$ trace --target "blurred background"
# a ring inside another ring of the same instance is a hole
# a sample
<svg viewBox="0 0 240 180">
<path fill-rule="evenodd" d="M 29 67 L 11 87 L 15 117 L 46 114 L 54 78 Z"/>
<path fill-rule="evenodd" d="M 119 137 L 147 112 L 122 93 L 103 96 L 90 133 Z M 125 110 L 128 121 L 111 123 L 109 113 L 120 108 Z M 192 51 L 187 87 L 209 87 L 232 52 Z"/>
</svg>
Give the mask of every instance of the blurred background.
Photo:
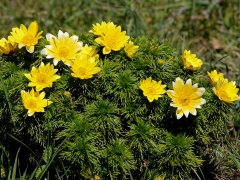
<svg viewBox="0 0 240 180">
<path fill-rule="evenodd" d="M 0 37 L 7 37 L 13 27 L 18 27 L 22 24 L 28 26 L 31 21 L 36 20 L 39 24 L 39 29 L 44 31 L 44 35 L 47 33 L 57 34 L 59 29 L 70 32 L 78 31 L 79 32 L 88 31 L 92 28 L 92 24 L 103 21 L 111 21 L 120 26 L 127 31 L 127 34 L 134 37 L 142 35 L 146 35 L 152 38 L 156 38 L 162 41 L 168 41 L 180 54 L 186 48 L 197 54 L 200 58 L 206 62 L 204 65 L 210 67 L 208 63 L 213 62 L 218 63 L 218 68 L 226 69 L 226 62 L 229 71 L 234 71 L 235 78 L 239 72 L 240 56 L 240 0 L 117 0 L 68 0 L 0 0 Z"/>
<path fill-rule="evenodd" d="M 120 26 L 127 31 L 127 34 L 133 37 L 146 35 L 152 38 L 156 38 L 160 41 L 167 41 L 181 54 L 185 48 L 189 49 L 205 62 L 204 64 L 206 71 L 216 67 L 220 71 L 224 71 L 226 76 L 230 76 L 230 78 L 236 80 L 239 85 L 240 63 L 240 0 L 117 0 L 68 0 L 0 0 L 0 37 L 7 37 L 13 27 L 19 27 L 21 23 L 27 26 L 35 19 L 39 24 L 39 29 L 44 31 L 43 35 L 49 32 L 56 35 L 59 30 L 70 32 L 84 32 L 88 31 L 92 28 L 92 24 L 99 23 L 102 21 L 111 21 Z"/>
<path fill-rule="evenodd" d="M 156 38 L 162 41 L 168 41 L 180 54 L 186 48 L 190 49 L 193 53 L 197 53 L 199 57 L 207 62 L 221 60 L 220 65 L 225 62 L 230 66 L 230 70 L 240 67 L 240 0 L 121 0 L 117 1 L 113 0 L 71 0 L 67 1 L 63 0 L 0 0 L 0 37 L 7 37 L 13 27 L 18 27 L 22 24 L 28 26 L 31 21 L 36 20 L 39 24 L 39 29 L 44 31 L 44 35 L 48 32 L 56 34 L 59 29 L 70 32 L 76 31 L 80 32 L 84 31 L 88 31 L 92 28 L 92 24 L 103 21 L 111 21 L 120 26 L 127 31 L 127 34 L 134 37 L 142 35 L 146 35 L 152 38 Z"/>
</svg>

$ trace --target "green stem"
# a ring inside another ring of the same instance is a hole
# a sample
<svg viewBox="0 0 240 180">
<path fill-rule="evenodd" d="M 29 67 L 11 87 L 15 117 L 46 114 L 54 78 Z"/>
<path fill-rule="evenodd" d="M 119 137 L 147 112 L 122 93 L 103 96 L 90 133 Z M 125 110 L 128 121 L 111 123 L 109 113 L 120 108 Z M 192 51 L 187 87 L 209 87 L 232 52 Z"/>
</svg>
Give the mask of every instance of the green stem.
<svg viewBox="0 0 240 180">
<path fill-rule="evenodd" d="M 2 86 L 3 87 L 6 98 L 9 108 L 11 116 L 13 115 L 12 111 L 12 107 L 11 103 L 9 99 L 9 95 L 6 87 L 3 80 L 2 76 L 0 74 L 0 79 Z M 13 121 L 14 126 L 15 126 L 15 122 Z"/>
<path fill-rule="evenodd" d="M 89 165 L 92 177 L 94 180 L 94 174 L 93 169 L 88 156 L 85 146 L 85 140 L 83 137 L 84 147 L 84 151 L 87 161 L 88 165 Z"/>
<path fill-rule="evenodd" d="M 49 118 L 47 118 L 47 133 L 48 131 L 47 135 L 48 133 L 47 146 L 47 162 L 49 162 L 50 158 L 50 153 L 49 152 L 50 148 L 49 144 L 50 140 L 50 136 L 49 123 Z M 47 179 L 49 180 L 49 170 L 47 174 Z"/>
<path fill-rule="evenodd" d="M 61 151 L 63 146 L 67 139 L 66 137 L 59 146 L 57 150 L 52 156 L 49 162 L 48 162 L 43 170 L 40 175 L 38 179 L 39 180 L 41 180 L 44 176 L 46 172 L 50 166 L 52 162 L 53 162 L 56 157 L 60 152 Z"/>
<path fill-rule="evenodd" d="M 108 130 L 107 125 L 105 120 L 103 124 L 105 132 L 104 135 L 105 133 L 105 139 L 107 151 L 107 178 L 109 175 L 109 169 L 108 156 L 108 145 L 107 147 L 108 143 Z"/>
</svg>

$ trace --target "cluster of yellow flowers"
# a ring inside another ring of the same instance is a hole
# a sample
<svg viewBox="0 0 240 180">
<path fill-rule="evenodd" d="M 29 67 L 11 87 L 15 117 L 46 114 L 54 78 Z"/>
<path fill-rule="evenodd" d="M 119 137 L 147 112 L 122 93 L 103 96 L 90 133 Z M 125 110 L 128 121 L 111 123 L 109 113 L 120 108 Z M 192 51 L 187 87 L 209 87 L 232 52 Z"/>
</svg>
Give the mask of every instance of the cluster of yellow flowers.
<svg viewBox="0 0 240 180">
<path fill-rule="evenodd" d="M 44 108 L 53 102 L 48 99 L 44 99 L 45 95 L 45 91 L 40 93 L 45 87 L 52 87 L 53 82 L 61 77 L 55 74 L 58 70 L 53 68 L 61 61 L 72 69 L 71 76 L 82 79 L 88 79 L 94 77 L 92 76 L 102 70 L 101 68 L 96 66 L 98 62 L 99 55 L 97 53 L 98 51 L 96 47 L 87 45 L 83 46 L 83 42 L 78 41 L 78 36 L 74 35 L 70 37 L 68 33 L 60 31 L 59 29 L 57 37 L 49 33 L 46 34 L 46 38 L 49 43 L 41 52 L 41 54 L 46 56 L 47 59 L 53 59 L 54 66 L 49 63 L 46 66 L 42 61 L 38 68 L 32 67 L 31 73 L 23 74 L 30 80 L 29 87 L 35 87 L 36 91 L 33 89 L 29 92 L 22 90 L 21 93 L 22 101 L 25 108 L 28 109 L 28 115 L 31 116 L 36 112 L 44 112 Z M 99 37 L 94 40 L 102 46 L 104 46 L 103 51 L 104 54 L 108 54 L 112 51 L 118 51 L 125 46 L 126 55 L 131 58 L 138 48 L 138 46 L 134 46 L 133 42 L 127 40 L 131 37 L 125 35 L 125 31 L 121 32 L 121 27 L 115 25 L 111 22 L 107 23 L 103 22 L 100 24 L 93 25 L 93 30 L 91 32 Z M 38 23 L 35 21 L 30 24 L 28 28 L 21 24 L 19 28 L 12 28 L 11 36 L 8 36 L 8 40 L 3 37 L 0 41 L 0 53 L 7 55 L 15 51 L 18 47 L 19 49 L 25 46 L 27 51 L 30 53 L 34 53 L 34 47 L 42 37 L 42 31 L 38 33 Z"/>
<path fill-rule="evenodd" d="M 214 87 L 213 88 L 214 93 L 219 97 L 219 99 L 227 103 L 232 103 L 240 98 L 238 95 L 238 90 L 240 89 L 236 88 L 236 86 L 235 81 L 232 81 L 228 82 L 228 79 L 223 77 L 225 76 L 221 73 L 218 74 L 216 70 L 212 70 L 210 74 L 208 71 L 208 74 L 211 84 L 213 84 Z"/>
<path fill-rule="evenodd" d="M 150 103 L 151 102 L 155 99 L 156 100 L 160 97 L 161 97 L 166 91 L 168 96 L 172 99 L 172 104 L 171 102 L 170 106 L 177 107 L 176 113 L 177 119 L 180 119 L 183 115 L 184 114 L 187 118 L 190 112 L 193 115 L 197 115 L 196 108 L 201 108 L 200 104 L 201 105 L 207 102 L 202 98 L 201 97 L 205 91 L 205 88 L 198 88 L 197 84 L 192 85 L 192 83 L 191 79 L 188 79 L 184 85 L 184 81 L 181 78 L 177 77 L 175 81 L 176 82 L 171 83 L 173 84 L 173 90 L 165 90 L 166 85 L 161 85 L 161 81 L 157 82 L 151 79 L 151 77 L 144 80 L 143 79 L 140 83 L 140 87 L 143 91 L 144 96 L 148 96 L 147 97 Z"/>
<path fill-rule="evenodd" d="M 144 96 L 151 102 L 155 99 L 156 100 L 162 96 L 166 91 L 168 96 L 172 99 L 172 103 L 169 105 L 177 108 L 176 113 L 177 119 L 180 119 L 184 114 L 187 118 L 189 114 L 196 115 L 197 113 L 196 109 L 201 107 L 207 101 L 201 97 L 205 91 L 205 87 L 198 88 L 198 84 L 192 85 L 191 79 L 188 79 L 185 84 L 183 80 L 179 77 L 176 78 L 175 82 L 172 83 L 173 87 L 173 90 L 165 90 L 166 85 L 161 85 L 161 81 L 157 82 L 150 77 L 140 82 L 140 87 L 143 91 Z M 235 101 L 240 99 L 238 95 L 238 89 L 233 81 L 229 82 L 226 78 L 224 80 L 224 76 L 222 73 L 218 74 L 216 70 L 215 70 L 210 73 L 208 71 L 208 74 L 210 81 L 214 86 L 213 89 L 214 93 L 218 96 L 219 99 L 227 103 L 232 103 Z M 183 64 L 185 69 L 192 70 L 198 70 L 201 66 L 203 64 L 202 60 L 198 59 L 195 54 L 193 54 L 188 50 L 184 50 L 184 54 L 182 57 Z"/>
<path fill-rule="evenodd" d="M 13 42 L 8 39 L 8 40 L 4 38 L 3 37 L 0 41 L 0 52 L 4 54 L 11 54 L 9 53 L 14 52 L 17 47 L 17 43 L 15 42 Z"/>
<path fill-rule="evenodd" d="M 25 74 L 25 76 L 30 80 L 29 87 L 35 87 L 36 91 L 33 89 L 29 92 L 21 91 L 22 101 L 25 108 L 28 109 L 28 115 L 30 116 L 37 112 L 44 112 L 44 108 L 52 103 L 49 99 L 44 99 L 45 95 L 45 92 L 39 92 L 48 87 L 52 87 L 53 82 L 61 77 L 55 73 L 59 70 L 53 68 L 61 61 L 66 65 L 71 68 L 71 76 L 82 79 L 87 79 L 92 78 L 94 74 L 95 74 L 102 70 L 97 65 L 99 57 L 97 47 L 87 45 L 83 46 L 83 42 L 78 40 L 78 36 L 74 35 L 70 37 L 68 33 L 60 31 L 59 29 L 57 37 L 49 33 L 46 34 L 46 38 L 49 44 L 41 51 L 42 55 L 46 56 L 46 59 L 53 59 L 53 64 L 48 63 L 46 66 L 42 61 L 38 68 L 32 67 L 31 73 Z M 173 84 L 173 90 L 165 90 L 166 85 L 163 85 L 161 81 L 157 82 L 150 77 L 140 82 L 140 88 L 149 101 L 158 100 L 165 92 L 173 100 L 169 105 L 177 108 L 176 113 L 177 119 L 180 119 L 184 114 L 187 118 L 190 114 L 197 115 L 196 109 L 201 107 L 207 101 L 201 97 L 205 91 L 205 87 L 198 88 L 198 84 L 192 84 L 192 80 L 188 79 L 186 83 L 178 76 Z M 103 46 L 103 54 L 108 54 L 112 51 L 118 51 L 123 48 L 127 56 L 131 59 L 139 47 L 134 45 L 132 41 L 129 41 L 130 37 L 126 35 L 126 31 L 121 31 L 121 27 L 111 22 L 102 22 L 101 24 L 97 23 L 89 32 L 97 36 L 95 40 L 99 45 Z M 12 28 L 11 36 L 9 36 L 7 41 L 4 37 L 0 41 L 0 52 L 7 55 L 13 52 L 18 48 L 26 47 L 26 50 L 30 53 L 34 53 L 34 47 L 42 37 L 42 31 L 38 33 L 38 25 L 36 21 L 33 21 L 27 29 L 23 24 L 18 28 Z M 222 73 L 218 74 L 216 70 L 215 70 L 208 74 L 211 83 L 214 85 L 213 90 L 220 100 L 228 103 L 232 103 L 239 99 L 238 92 L 238 88 L 236 88 L 235 82 L 229 82 Z M 188 50 L 184 50 L 184 53 L 182 57 L 184 68 L 190 70 L 198 70 L 201 66 L 204 63 Z"/>
<path fill-rule="evenodd" d="M 103 54 L 109 54 L 112 50 L 115 51 L 119 51 L 121 48 L 126 47 L 124 48 L 126 55 L 130 58 L 132 58 L 136 51 L 138 50 L 139 46 L 135 46 L 132 41 L 128 41 L 130 37 L 128 36 L 126 36 L 126 31 L 121 31 L 121 27 L 119 26 L 113 25 L 115 24 L 111 22 L 105 23 L 107 22 L 102 22 L 101 25 L 98 23 L 95 25 L 93 25 L 93 30 L 88 31 L 94 34 L 98 36 L 99 37 L 95 39 L 96 42 L 102 46 L 104 46 L 103 50 Z"/>
</svg>

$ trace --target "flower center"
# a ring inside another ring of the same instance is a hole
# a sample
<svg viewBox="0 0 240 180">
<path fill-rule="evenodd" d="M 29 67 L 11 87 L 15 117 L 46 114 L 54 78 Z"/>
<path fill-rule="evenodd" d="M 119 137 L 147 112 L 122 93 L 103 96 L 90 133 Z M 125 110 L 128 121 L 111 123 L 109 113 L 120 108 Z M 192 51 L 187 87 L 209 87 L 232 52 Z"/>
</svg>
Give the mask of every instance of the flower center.
<svg viewBox="0 0 240 180">
<path fill-rule="evenodd" d="M 116 38 L 110 37 L 108 40 L 108 45 L 110 48 L 114 48 L 116 43 Z"/>
<path fill-rule="evenodd" d="M 25 45 L 28 45 L 33 44 L 34 40 L 34 39 L 33 35 L 29 34 L 25 35 L 22 39 L 22 43 Z"/>
<path fill-rule="evenodd" d="M 36 82 L 40 84 L 45 84 L 47 80 L 47 78 L 46 74 L 39 74 L 36 79 Z"/>
<path fill-rule="evenodd" d="M 228 93 L 227 93 L 223 90 L 219 90 L 218 93 L 220 99 L 228 98 Z"/>
<path fill-rule="evenodd" d="M 69 52 L 68 48 L 64 47 L 60 47 L 58 53 L 60 57 L 64 57 L 68 56 Z"/>
<path fill-rule="evenodd" d="M 87 73 L 87 69 L 83 67 L 79 67 L 78 70 L 78 74 L 81 76 L 85 76 Z"/>
<path fill-rule="evenodd" d="M 153 95 L 155 94 L 155 89 L 153 87 L 149 87 L 148 90 L 148 94 Z"/>
<path fill-rule="evenodd" d="M 188 95 L 184 94 L 182 94 L 179 99 L 180 103 L 184 106 L 188 105 L 190 101 L 190 99 Z"/>
<path fill-rule="evenodd" d="M 30 99 L 27 103 L 27 109 L 33 109 L 37 107 L 37 104 L 35 100 L 34 99 Z"/>
</svg>

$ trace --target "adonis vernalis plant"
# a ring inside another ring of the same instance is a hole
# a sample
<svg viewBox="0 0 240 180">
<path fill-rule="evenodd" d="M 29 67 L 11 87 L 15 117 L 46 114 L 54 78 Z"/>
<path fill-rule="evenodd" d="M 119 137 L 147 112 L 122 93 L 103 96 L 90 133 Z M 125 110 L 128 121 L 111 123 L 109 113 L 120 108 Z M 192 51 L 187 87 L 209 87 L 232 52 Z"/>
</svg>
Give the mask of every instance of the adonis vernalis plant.
<svg viewBox="0 0 240 180">
<path fill-rule="evenodd" d="M 220 80 L 224 79 L 224 74 L 222 73 L 217 73 L 217 71 L 215 70 L 211 71 L 210 73 L 208 72 L 207 71 L 209 78 L 209 80 L 211 84 L 217 83 L 220 78 Z"/>
<path fill-rule="evenodd" d="M 58 31 L 57 37 L 45 31 L 45 37 L 40 36 L 43 32 L 38 32 L 37 22 L 33 21 L 27 29 L 23 24 L 18 28 L 13 28 L 8 40 L 4 38 L 0 40 L 0 74 L 1 78 L 0 93 L 0 127 L 1 145 L 4 149 L 3 158 L 9 157 L 9 162 L 13 162 L 19 146 L 26 149 L 26 153 L 18 157 L 22 169 L 27 169 L 26 174 L 37 179 L 43 179 L 49 174 L 62 179 L 142 179 L 146 178 L 183 179 L 197 179 L 210 171 L 214 174 L 216 170 L 210 163 L 209 157 L 214 160 L 218 140 L 224 133 L 224 125 L 233 115 L 232 108 L 235 102 L 239 100 L 239 90 L 236 83 L 224 78 L 223 73 L 213 70 L 207 73 L 200 71 L 204 61 L 197 58 L 197 55 L 187 50 L 179 54 L 167 43 L 145 37 L 131 38 L 121 27 L 111 22 L 103 22 L 94 24 L 89 32 L 74 32 L 76 33 Z M 214 179 L 210 176 L 204 179 Z M 40 161 L 42 154 L 44 161 Z M 15 138 L 20 142 L 16 144 Z M 5 169 L 8 164 L 3 164 Z M 18 49 L 24 46 L 27 48 Z"/>
<path fill-rule="evenodd" d="M 143 91 L 144 96 L 147 96 L 147 100 L 148 98 L 149 102 L 151 102 L 155 99 L 156 100 L 160 97 L 162 97 L 161 93 L 162 94 L 163 94 L 167 91 L 164 89 L 166 86 L 167 85 L 163 85 L 162 86 L 161 81 L 157 82 L 151 79 L 153 78 L 151 77 L 147 78 L 146 80 L 142 80 L 140 83 L 140 89 L 144 90 Z"/>
<path fill-rule="evenodd" d="M 103 21 L 103 22 L 100 23 L 102 24 L 97 23 L 92 25 L 94 27 L 88 32 L 95 34 L 93 35 L 102 36 L 106 33 L 104 33 L 108 25 L 112 24 L 113 25 L 116 27 L 117 26 L 112 23 L 114 22 L 109 22 L 107 23 Z"/>
<path fill-rule="evenodd" d="M 218 97 L 219 99 L 227 103 L 233 103 L 235 101 L 239 100 L 240 98 L 238 95 L 239 88 L 236 88 L 236 83 L 233 81 L 228 82 L 228 79 L 224 78 L 226 79 L 219 79 L 216 84 L 216 87 L 213 87 L 214 94 L 215 93 Z"/>
<path fill-rule="evenodd" d="M 41 64 L 38 69 L 36 67 L 32 67 L 31 73 L 27 74 L 23 74 L 31 81 L 28 85 L 28 86 L 32 87 L 36 86 L 36 91 L 40 91 L 47 87 L 52 87 L 53 82 L 60 78 L 60 76 L 54 74 L 59 70 L 55 69 L 54 68 L 52 64 L 51 66 L 49 62 L 46 66 L 42 61 Z"/>
<path fill-rule="evenodd" d="M 94 57 L 91 57 L 85 54 L 81 54 L 83 55 L 78 56 L 76 60 L 73 61 L 71 69 L 74 72 L 70 74 L 73 75 L 71 76 L 82 79 L 87 79 L 92 78 L 93 75 L 98 73 L 101 69 L 100 67 L 96 67 L 97 63 L 97 62 Z"/>
<path fill-rule="evenodd" d="M 199 59 L 195 56 L 197 55 L 190 52 L 192 51 L 188 50 L 184 50 L 184 55 L 182 56 L 182 60 L 185 68 L 191 70 L 197 70 L 201 67 L 203 63 L 202 60 Z"/>
<path fill-rule="evenodd" d="M 0 52 L 3 54 L 10 54 L 10 53 L 15 51 L 17 47 L 17 43 L 15 42 L 13 42 L 4 38 L 3 37 L 0 41 Z"/>
<path fill-rule="evenodd" d="M 95 57 L 93 58 L 98 59 L 99 58 L 99 54 L 97 54 L 98 52 L 97 48 L 95 47 L 97 46 L 89 46 L 86 44 L 82 49 L 80 53 L 80 55 L 84 54 L 91 58 L 91 57 Z"/>
<path fill-rule="evenodd" d="M 27 29 L 22 23 L 20 27 L 21 28 L 12 28 L 11 36 L 8 37 L 8 38 L 10 41 L 18 43 L 18 47 L 21 48 L 25 46 L 27 51 L 30 53 L 33 53 L 35 45 L 39 42 L 37 41 L 42 38 L 41 33 L 42 35 L 43 31 L 38 32 L 38 23 L 35 21 L 31 23 Z"/>
<path fill-rule="evenodd" d="M 46 39 L 49 41 L 49 45 L 46 45 L 44 49 L 41 52 L 41 54 L 46 55 L 46 58 L 49 59 L 53 58 L 53 64 L 56 65 L 57 65 L 59 61 L 63 61 L 64 63 L 65 64 L 69 66 L 71 65 L 72 60 L 75 60 L 78 54 L 82 48 L 82 41 L 78 42 L 78 36 L 74 35 L 70 37 L 69 38 L 69 34 L 67 32 L 63 33 L 60 29 L 58 33 L 58 38 L 53 35 L 49 33 L 46 35 Z"/>
<path fill-rule="evenodd" d="M 189 113 L 196 116 L 197 113 L 196 108 L 201 108 L 200 104 L 201 105 L 207 102 L 202 98 L 201 97 L 205 91 L 205 89 L 203 88 L 198 88 L 198 85 L 196 84 L 192 85 L 192 83 L 191 79 L 186 80 L 186 84 L 184 84 L 183 80 L 178 77 L 174 83 L 173 81 L 173 90 L 168 90 L 167 92 L 168 96 L 172 99 L 173 102 L 170 105 L 174 107 L 177 107 L 176 113 L 177 119 L 180 119 L 183 115 L 184 114 L 187 118 L 189 114 Z"/>
<path fill-rule="evenodd" d="M 103 50 L 103 54 L 109 54 L 112 50 L 114 51 L 118 51 L 122 48 L 124 47 L 130 37 L 126 35 L 126 31 L 121 31 L 121 27 L 119 26 L 117 26 L 112 23 L 109 23 L 105 24 L 105 23 L 100 26 L 99 24 L 93 27 L 97 30 L 93 31 L 90 31 L 96 34 L 101 36 L 97 38 L 96 37 L 95 41 L 102 46 L 104 46 Z"/>
<path fill-rule="evenodd" d="M 138 49 L 139 47 L 140 46 L 135 46 L 132 41 L 129 41 L 129 42 L 125 44 L 125 49 L 124 47 L 125 52 L 129 58 L 133 58 L 132 57 Z"/>
<path fill-rule="evenodd" d="M 28 111 L 28 116 L 32 116 L 35 112 L 44 112 L 44 107 L 45 107 L 51 104 L 53 102 L 46 99 L 44 99 L 45 95 L 45 92 L 38 93 L 40 92 L 37 91 L 36 93 L 33 88 L 30 92 L 25 92 L 23 89 L 21 92 L 22 101 L 24 106 Z"/>
</svg>

